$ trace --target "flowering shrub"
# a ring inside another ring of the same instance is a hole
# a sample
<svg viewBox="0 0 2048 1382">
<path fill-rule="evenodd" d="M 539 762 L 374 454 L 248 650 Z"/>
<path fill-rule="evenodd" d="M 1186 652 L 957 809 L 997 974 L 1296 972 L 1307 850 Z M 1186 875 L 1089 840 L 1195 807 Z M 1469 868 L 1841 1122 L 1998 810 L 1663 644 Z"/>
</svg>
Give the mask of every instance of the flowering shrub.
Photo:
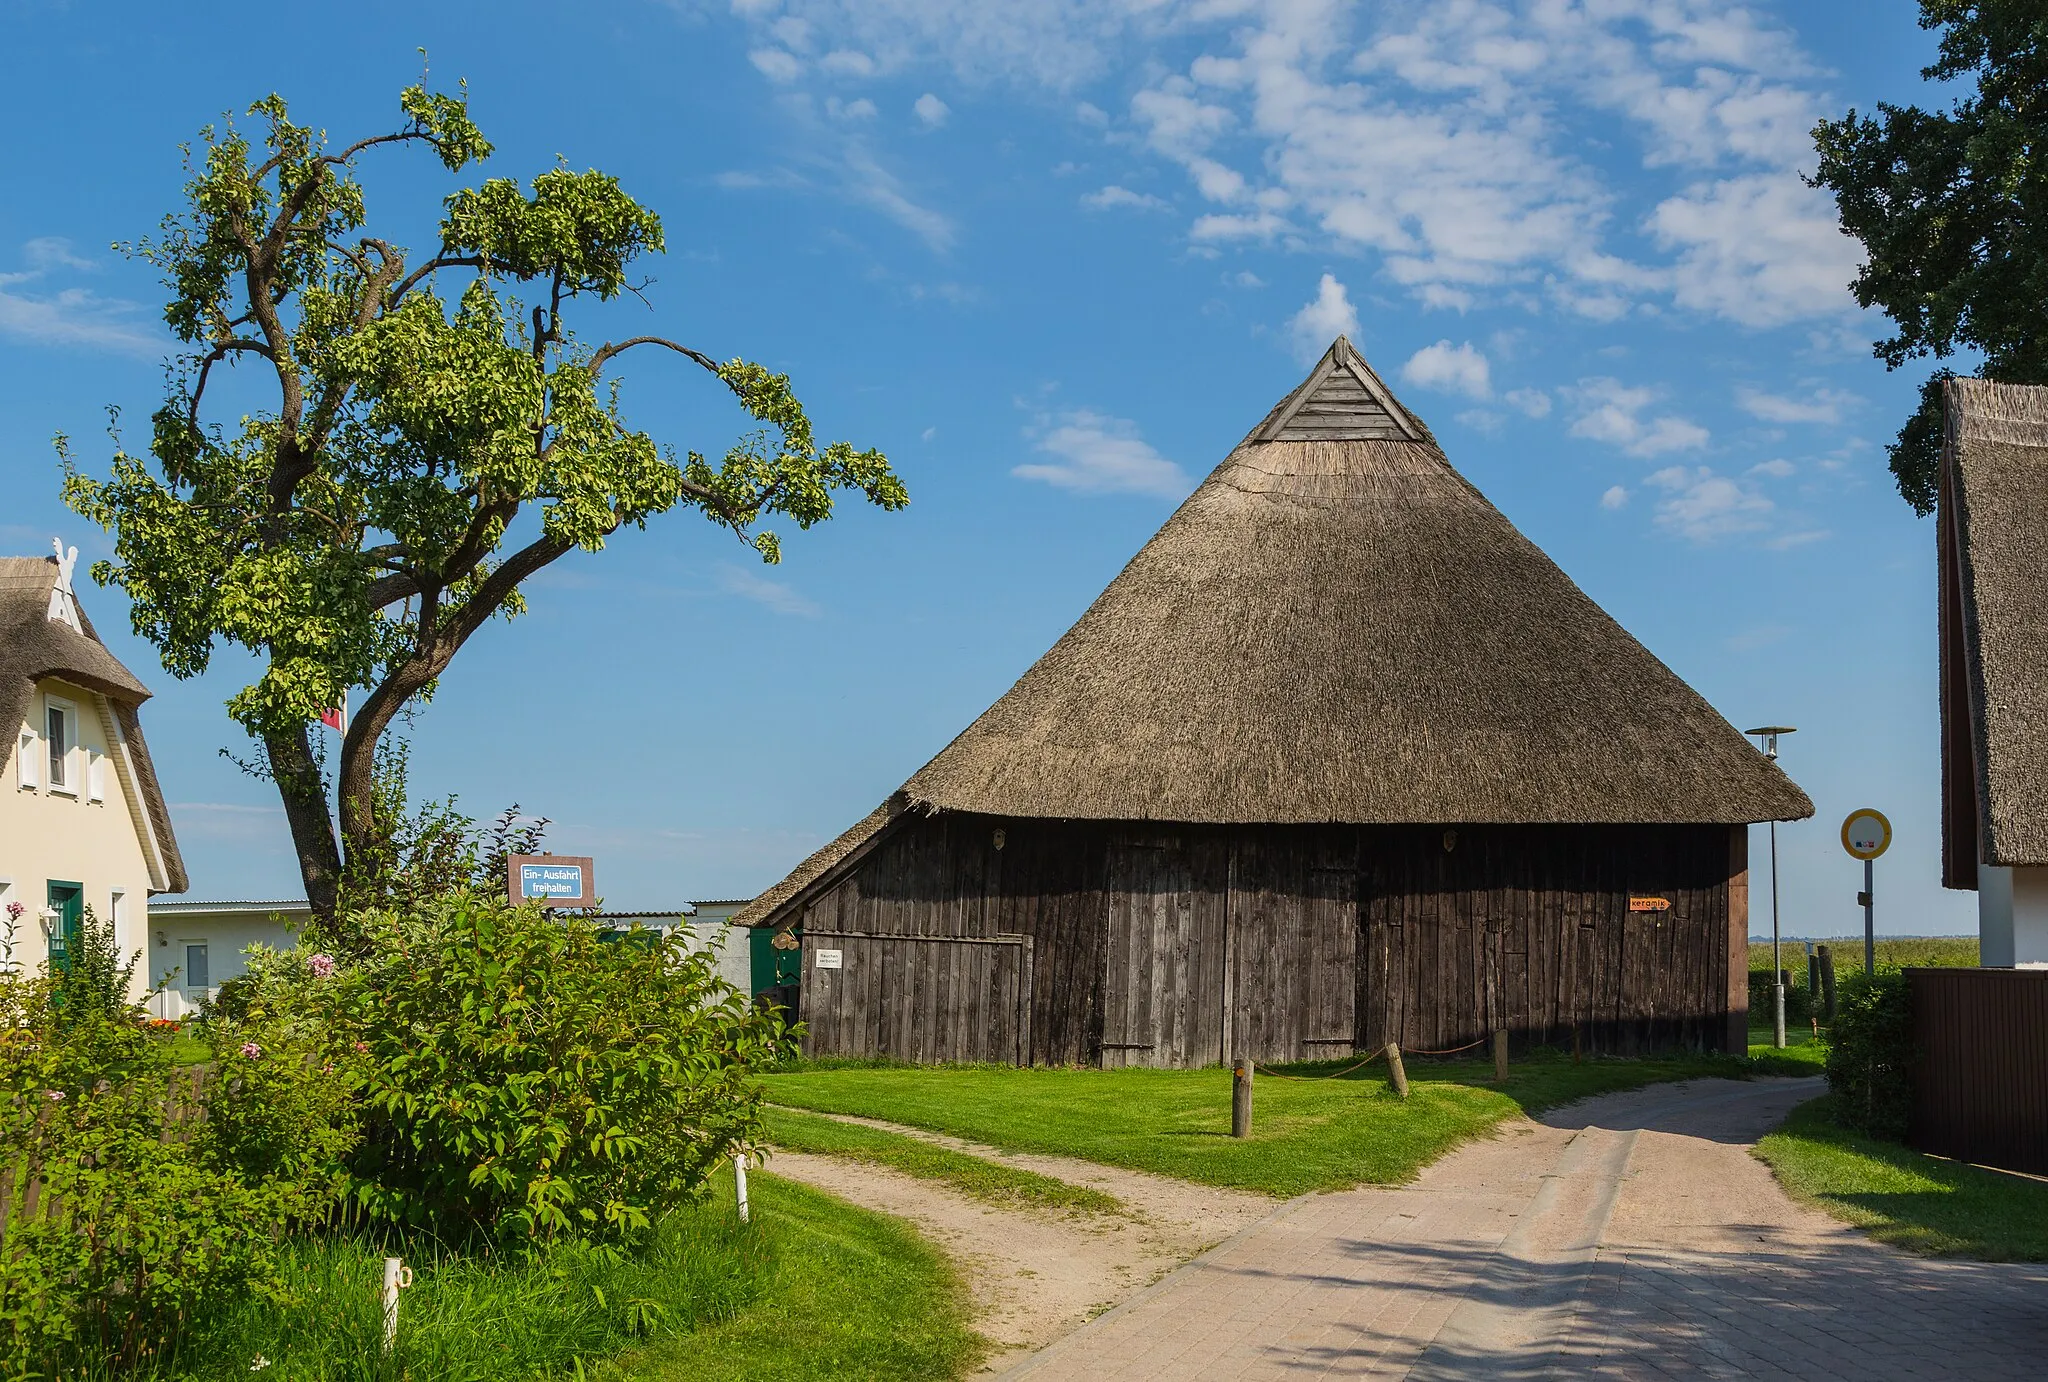
<svg viewBox="0 0 2048 1382">
<path fill-rule="evenodd" d="M 410 917 L 370 914 L 359 919 L 370 950 L 361 964 L 299 991 L 321 1015 L 331 1061 L 359 1083 L 364 1136 L 350 1163 L 354 1205 L 374 1219 L 429 1227 L 447 1241 L 479 1239 L 508 1245 L 555 1237 L 618 1242 L 642 1236 L 666 1209 L 698 1197 L 709 1172 L 758 1135 L 760 1090 L 748 1070 L 771 1059 L 786 1035 L 778 1017 L 760 1011 L 717 977 L 711 955 L 691 952 L 683 937 L 636 931 L 633 944 L 609 943 L 593 923 L 483 897 L 457 896 L 421 904 Z"/>
<path fill-rule="evenodd" d="M 13 1038 L 0 1046 L 0 1162 L 12 1175 L 0 1252 L 0 1376 L 67 1376 L 135 1366 L 175 1336 L 205 1300 L 273 1295 L 280 1290 L 276 1245 L 289 1226 L 326 1215 L 339 1185 L 338 1161 L 352 1142 L 345 1092 L 313 1082 L 303 1050 L 270 1058 L 261 1074 L 214 1078 L 172 1068 L 170 1049 L 147 1032 L 140 1008 L 105 1002 L 105 993 L 126 991 L 134 960 L 89 970 L 88 981 L 0 973 L 0 1024 Z M 84 946 L 112 952 L 112 929 L 86 913 Z"/>
</svg>

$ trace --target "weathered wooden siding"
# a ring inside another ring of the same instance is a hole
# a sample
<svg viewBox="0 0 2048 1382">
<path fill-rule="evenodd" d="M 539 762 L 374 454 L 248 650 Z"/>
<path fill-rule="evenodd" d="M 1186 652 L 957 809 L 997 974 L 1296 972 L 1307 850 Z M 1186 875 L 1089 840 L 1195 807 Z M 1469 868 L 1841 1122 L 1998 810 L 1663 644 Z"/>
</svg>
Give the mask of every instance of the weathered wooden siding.
<svg viewBox="0 0 2048 1382">
<path fill-rule="evenodd" d="M 903 822 L 793 913 L 807 931 L 858 937 L 1031 937 L 1028 1013 L 1016 1019 L 1015 1039 L 1034 1064 L 1203 1065 L 1246 1054 L 1262 1062 L 1339 1055 L 1394 1040 L 1419 1051 L 1460 1047 L 1506 1025 L 1517 1043 L 1570 1043 L 1575 1028 L 1588 1050 L 1713 1049 L 1743 1041 L 1731 1011 L 1731 944 L 1746 919 L 1742 827 L 1209 827 L 1059 822 L 945 815 Z M 926 975 L 923 947 L 866 968 L 859 982 L 806 967 L 804 1011 L 817 1052 L 883 1050 L 913 1059 L 1003 1059 L 926 1053 L 995 1049 L 1003 1039 L 982 1031 L 1003 979 L 959 959 L 971 972 Z M 1668 897 L 1668 912 L 1630 912 L 1630 895 Z"/>
</svg>

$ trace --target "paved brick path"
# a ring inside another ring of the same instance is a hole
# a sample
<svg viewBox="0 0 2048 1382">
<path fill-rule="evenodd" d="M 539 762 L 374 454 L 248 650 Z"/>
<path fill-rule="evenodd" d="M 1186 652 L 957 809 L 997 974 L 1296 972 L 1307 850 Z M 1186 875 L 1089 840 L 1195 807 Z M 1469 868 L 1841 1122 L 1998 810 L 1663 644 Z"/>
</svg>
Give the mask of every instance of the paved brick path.
<svg viewBox="0 0 2048 1382">
<path fill-rule="evenodd" d="M 1791 1204 L 1747 1147 L 1795 1104 L 1818 1093 L 1818 1080 L 1666 1085 L 1586 1102 L 1453 1153 L 1408 1187 L 1304 1197 L 1013 1370 L 1038 1382 L 1064 1378 L 1284 1378 L 1394 1376 L 1437 1379 L 1582 1377 L 2037 1378 L 2048 1376 L 2048 1266 L 1974 1264 L 1913 1258 L 1876 1245 L 1833 1220 Z"/>
</svg>

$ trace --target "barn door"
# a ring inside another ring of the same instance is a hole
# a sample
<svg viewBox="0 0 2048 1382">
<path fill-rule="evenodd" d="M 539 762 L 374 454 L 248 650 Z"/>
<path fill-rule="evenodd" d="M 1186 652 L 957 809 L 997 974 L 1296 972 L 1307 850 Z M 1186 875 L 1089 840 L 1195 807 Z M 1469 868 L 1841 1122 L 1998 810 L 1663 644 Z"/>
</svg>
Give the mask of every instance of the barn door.
<svg viewBox="0 0 2048 1382">
<path fill-rule="evenodd" d="M 1158 834 L 1112 840 L 1108 849 L 1108 917 L 1102 990 L 1101 1064 L 1106 1068 L 1146 1066 L 1183 1068 L 1214 1063 L 1222 1056 L 1222 901 L 1212 865 L 1222 860 L 1219 843 Z"/>
<path fill-rule="evenodd" d="M 1357 1033 L 1358 866 L 1356 836 L 1343 834 L 1321 841 L 1292 833 L 1240 840 L 1233 851 L 1229 917 L 1231 1053 L 1266 1062 L 1325 1058 L 1353 1052 Z"/>
</svg>

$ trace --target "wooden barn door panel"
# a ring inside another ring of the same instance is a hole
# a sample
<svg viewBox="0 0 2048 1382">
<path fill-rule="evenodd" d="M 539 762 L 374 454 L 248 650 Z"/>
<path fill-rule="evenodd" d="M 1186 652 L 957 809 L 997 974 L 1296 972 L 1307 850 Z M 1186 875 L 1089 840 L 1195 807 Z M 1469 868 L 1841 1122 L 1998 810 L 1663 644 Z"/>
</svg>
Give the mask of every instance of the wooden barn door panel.
<svg viewBox="0 0 2048 1382">
<path fill-rule="evenodd" d="M 803 938 L 800 1013 L 808 1029 L 803 1045 L 806 1055 L 882 1055 L 923 1063 L 949 1062 L 1028 1063 L 1030 1048 L 1030 983 L 1033 943 L 1025 936 L 970 937 L 807 930 Z M 820 967 L 820 951 L 838 952 L 837 966 Z"/>
<path fill-rule="evenodd" d="M 1215 1063 L 1221 1056 L 1221 905 L 1210 879 L 1219 850 L 1211 841 L 1161 837 L 1112 840 L 1108 847 L 1108 922 L 1103 980 L 1101 1062 L 1104 1067 L 1149 1066 L 1181 1068 Z"/>
<path fill-rule="evenodd" d="M 1347 831 L 1326 840 L 1291 832 L 1282 836 L 1239 838 L 1232 852 L 1229 920 L 1231 960 L 1231 1052 L 1265 1062 L 1311 1059 L 1349 1054 L 1356 1047 L 1357 1013 L 1358 902 L 1356 836 Z"/>
</svg>

